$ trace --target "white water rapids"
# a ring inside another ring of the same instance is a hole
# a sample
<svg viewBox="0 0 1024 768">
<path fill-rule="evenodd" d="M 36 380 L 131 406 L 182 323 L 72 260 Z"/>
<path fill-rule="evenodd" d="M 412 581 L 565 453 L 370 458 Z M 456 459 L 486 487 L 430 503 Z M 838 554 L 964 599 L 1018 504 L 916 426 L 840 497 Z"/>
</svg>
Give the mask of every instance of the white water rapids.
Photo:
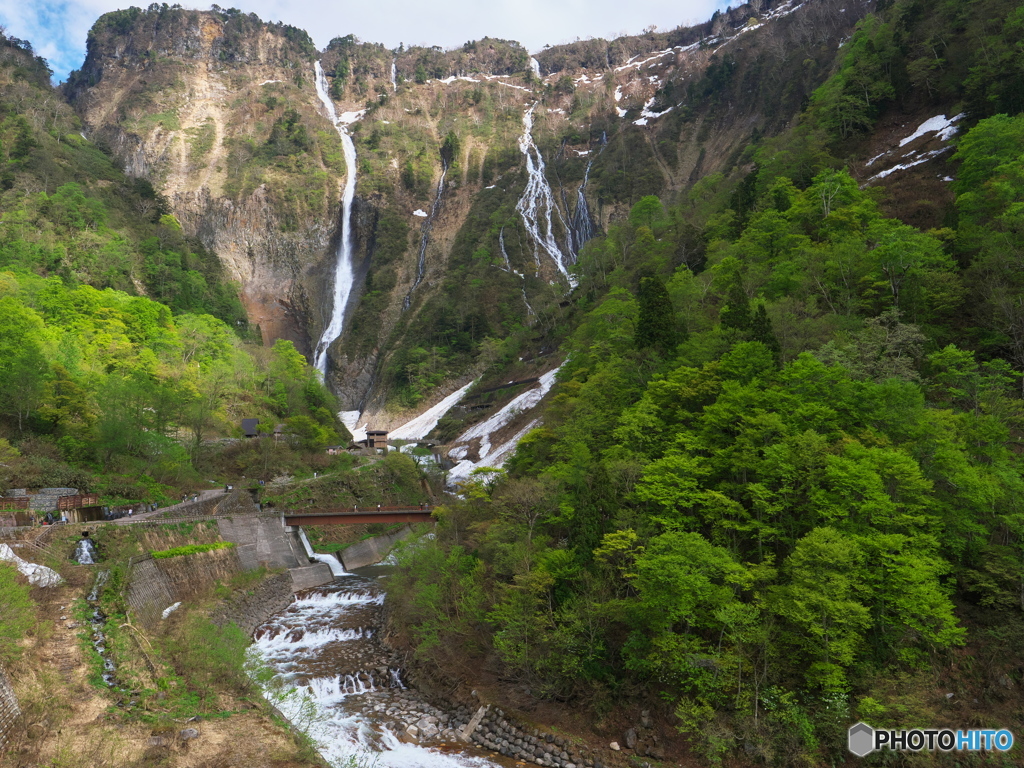
<svg viewBox="0 0 1024 768">
<path fill-rule="evenodd" d="M 562 222 L 562 227 L 566 228 L 545 175 L 545 164 L 542 156 L 532 137 L 533 115 L 536 103 L 525 111 L 523 119 L 524 132 L 519 141 L 519 147 L 526 159 L 527 171 L 529 177 L 525 191 L 516 206 L 525 227 L 535 242 L 535 258 L 539 259 L 538 248 L 543 248 L 554 261 L 559 271 L 566 279 L 572 288 L 576 287 L 577 281 L 568 272 L 569 259 L 561 250 L 556 240 L 552 224 L 552 209 Z"/>
<path fill-rule="evenodd" d="M 265 695 L 291 722 L 309 736 L 322 756 L 333 766 L 371 765 L 377 768 L 494 768 L 495 764 L 473 747 L 456 745 L 449 729 L 461 723 L 432 708 L 417 691 L 405 687 L 400 670 L 392 666 L 373 628 L 379 620 L 384 595 L 376 579 L 350 574 L 318 589 L 302 593 L 289 608 L 257 629 L 250 655 L 252 665 L 266 664 L 275 677 L 264 688 Z M 428 731 L 427 717 L 437 724 L 429 747 L 405 736 L 400 721 L 418 718 Z"/>
<path fill-rule="evenodd" d="M 318 60 L 315 64 L 316 92 L 341 140 L 346 166 L 346 178 L 342 198 L 342 230 L 337 250 L 332 312 L 330 320 L 324 329 L 314 354 L 314 365 L 323 375 L 327 372 L 327 352 L 330 346 L 343 332 L 345 312 L 354 282 L 351 212 L 356 182 L 356 151 L 351 137 L 345 129 L 362 116 L 363 112 L 345 113 L 339 117 L 329 94 L 329 88 L 321 65 Z"/>
</svg>

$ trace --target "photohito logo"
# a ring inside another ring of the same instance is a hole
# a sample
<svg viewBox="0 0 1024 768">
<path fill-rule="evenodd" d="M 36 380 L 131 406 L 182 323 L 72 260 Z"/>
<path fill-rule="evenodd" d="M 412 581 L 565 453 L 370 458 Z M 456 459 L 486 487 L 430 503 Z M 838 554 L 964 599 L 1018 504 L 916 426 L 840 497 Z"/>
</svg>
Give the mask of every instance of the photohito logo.
<svg viewBox="0 0 1024 768">
<path fill-rule="evenodd" d="M 1004 752 L 1012 748 L 1014 741 L 1013 734 L 1008 730 L 979 729 L 967 730 L 932 729 L 891 730 L 875 729 L 862 721 L 848 728 L 848 747 L 850 752 L 860 757 L 864 757 L 872 752 L 885 748 L 896 751 L 945 751 L 960 750 L 971 751 L 994 750 Z"/>
</svg>

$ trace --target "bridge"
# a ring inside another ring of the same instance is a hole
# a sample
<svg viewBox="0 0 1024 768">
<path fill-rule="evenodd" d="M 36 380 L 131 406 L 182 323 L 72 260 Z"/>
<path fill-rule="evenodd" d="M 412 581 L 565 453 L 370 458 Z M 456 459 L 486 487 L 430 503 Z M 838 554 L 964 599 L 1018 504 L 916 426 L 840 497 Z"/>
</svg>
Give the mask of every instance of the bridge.
<svg viewBox="0 0 1024 768">
<path fill-rule="evenodd" d="M 282 515 L 285 524 L 289 526 L 363 524 L 367 523 L 430 522 L 434 520 L 432 514 L 433 506 L 425 506 L 352 508 L 336 508 L 328 511 L 310 512 L 286 512 Z"/>
</svg>

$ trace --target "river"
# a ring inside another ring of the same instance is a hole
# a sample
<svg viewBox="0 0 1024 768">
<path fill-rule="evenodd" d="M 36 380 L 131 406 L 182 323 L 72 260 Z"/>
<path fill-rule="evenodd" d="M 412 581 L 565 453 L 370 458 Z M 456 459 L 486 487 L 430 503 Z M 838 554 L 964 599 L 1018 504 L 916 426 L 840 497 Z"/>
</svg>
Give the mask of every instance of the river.
<svg viewBox="0 0 1024 768">
<path fill-rule="evenodd" d="M 394 655 L 380 642 L 387 568 L 373 567 L 338 576 L 331 584 L 298 593 L 290 608 L 259 626 L 254 634 L 253 657 L 264 661 L 274 674 L 274 681 L 264 689 L 268 697 L 291 722 L 310 736 L 322 755 L 336 768 L 478 768 L 513 765 L 513 761 L 458 742 L 454 730 L 463 727 L 473 713 L 465 708 L 439 710 L 408 685 Z"/>
</svg>

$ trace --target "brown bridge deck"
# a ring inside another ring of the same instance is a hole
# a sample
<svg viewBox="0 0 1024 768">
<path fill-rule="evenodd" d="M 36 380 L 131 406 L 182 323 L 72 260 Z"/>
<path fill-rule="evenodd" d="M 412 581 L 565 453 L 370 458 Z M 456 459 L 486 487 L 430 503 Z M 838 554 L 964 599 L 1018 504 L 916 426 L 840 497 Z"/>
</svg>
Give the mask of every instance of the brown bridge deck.
<svg viewBox="0 0 1024 768">
<path fill-rule="evenodd" d="M 432 507 L 375 507 L 351 510 L 343 509 L 315 512 L 299 512 L 283 513 L 284 523 L 291 526 L 314 525 L 332 525 L 407 522 L 433 522 Z"/>
</svg>

